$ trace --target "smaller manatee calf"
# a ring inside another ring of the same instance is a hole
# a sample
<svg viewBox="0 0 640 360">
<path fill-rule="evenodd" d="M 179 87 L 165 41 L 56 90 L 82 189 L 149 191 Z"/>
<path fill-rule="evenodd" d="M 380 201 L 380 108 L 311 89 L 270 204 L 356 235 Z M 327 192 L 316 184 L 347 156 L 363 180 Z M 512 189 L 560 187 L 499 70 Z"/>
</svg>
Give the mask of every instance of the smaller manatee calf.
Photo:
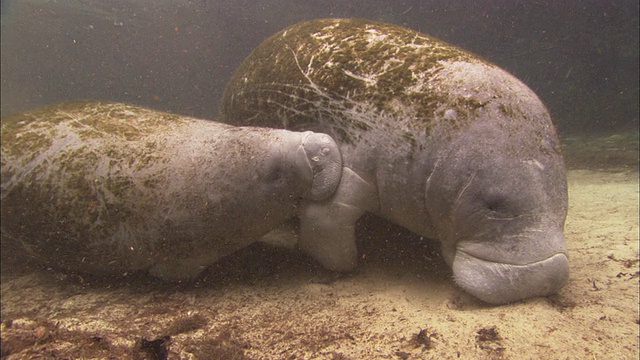
<svg viewBox="0 0 640 360">
<path fill-rule="evenodd" d="M 150 110 L 121 103 L 76 102 L 56 105 L 2 119 L 2 236 L 20 244 L 41 263 L 63 269 L 98 275 L 117 275 L 146 270 L 153 275 L 170 280 L 191 279 L 220 258 L 247 246 L 295 215 L 299 201 L 321 201 L 332 195 L 340 182 L 342 169 L 341 154 L 334 140 L 326 134 L 251 127 L 239 127 Z"/>
</svg>

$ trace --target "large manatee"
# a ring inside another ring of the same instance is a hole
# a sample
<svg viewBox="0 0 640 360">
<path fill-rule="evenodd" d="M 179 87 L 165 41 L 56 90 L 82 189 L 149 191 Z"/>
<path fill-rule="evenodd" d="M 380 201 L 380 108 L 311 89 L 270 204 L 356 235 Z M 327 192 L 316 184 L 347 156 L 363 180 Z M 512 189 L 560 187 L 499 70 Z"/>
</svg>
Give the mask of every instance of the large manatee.
<svg viewBox="0 0 640 360">
<path fill-rule="evenodd" d="M 225 91 L 222 104 L 222 121 L 233 124 L 264 126 L 298 131 L 309 130 L 327 133 L 337 141 L 342 152 L 344 169 L 340 185 L 335 195 L 323 203 L 307 203 L 302 211 L 299 246 L 329 269 L 344 271 L 354 269 L 357 259 L 354 231 L 356 220 L 365 212 L 377 214 L 422 236 L 441 240 L 444 259 L 452 267 L 455 282 L 468 292 L 489 303 L 499 304 L 557 292 L 567 280 L 569 270 L 563 230 L 567 209 L 566 175 L 559 142 L 547 109 L 531 90 L 511 75 L 485 60 L 443 42 L 404 27 L 367 20 L 345 19 L 319 19 L 293 25 L 268 38 L 240 65 Z"/>
<path fill-rule="evenodd" d="M 2 150 L 1 219 L 3 241 L 14 240 L 43 263 L 59 268 L 100 275 L 122 275 L 136 271 L 148 271 L 153 275 L 172 280 L 191 279 L 216 260 L 248 245 L 295 215 L 298 204 L 303 198 L 311 202 L 320 201 L 331 195 L 339 184 L 342 168 L 339 150 L 332 138 L 324 134 L 260 128 L 239 127 L 160 112 L 120 103 L 77 102 L 51 106 L 2 119 Z"/>
</svg>

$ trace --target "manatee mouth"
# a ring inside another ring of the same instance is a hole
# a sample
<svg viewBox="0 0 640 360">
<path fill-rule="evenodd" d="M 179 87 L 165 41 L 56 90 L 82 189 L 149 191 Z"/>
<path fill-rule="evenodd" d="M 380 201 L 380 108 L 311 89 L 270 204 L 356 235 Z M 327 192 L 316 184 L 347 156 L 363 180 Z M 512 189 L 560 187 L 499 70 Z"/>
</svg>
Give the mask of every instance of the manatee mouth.
<svg viewBox="0 0 640 360">
<path fill-rule="evenodd" d="M 457 250 L 452 266 L 455 282 L 467 292 L 488 303 L 495 304 L 504 304 L 532 297 L 549 295 L 558 291 L 568 280 L 569 272 L 568 257 L 563 253 L 557 253 L 545 259 L 522 265 L 518 265 L 485 260 L 471 255 L 460 250 Z"/>
<path fill-rule="evenodd" d="M 342 173 L 342 155 L 335 141 L 328 134 L 308 132 L 304 137 L 301 149 L 307 157 L 308 164 L 312 173 L 312 183 L 310 192 L 308 197 L 314 201 L 322 201 L 333 195 L 339 185 Z"/>
</svg>

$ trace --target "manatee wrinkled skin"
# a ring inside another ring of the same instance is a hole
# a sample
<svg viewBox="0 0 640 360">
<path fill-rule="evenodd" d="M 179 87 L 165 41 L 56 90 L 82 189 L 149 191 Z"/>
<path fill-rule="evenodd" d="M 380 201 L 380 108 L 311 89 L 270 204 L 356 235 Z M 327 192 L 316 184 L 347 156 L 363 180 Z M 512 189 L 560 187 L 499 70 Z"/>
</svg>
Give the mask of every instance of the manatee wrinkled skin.
<svg viewBox="0 0 640 360">
<path fill-rule="evenodd" d="M 339 183 L 342 169 L 340 153 L 335 142 L 325 134 L 258 128 L 239 127 L 160 112 L 120 103 L 76 102 L 56 105 L 2 119 L 2 236 L 21 245 L 40 262 L 57 268 L 105 276 L 118 276 L 137 271 L 149 271 L 152 275 L 171 280 L 193 279 L 206 267 L 222 257 L 247 246 L 295 215 L 297 207 L 303 198 L 311 202 L 320 201 L 332 195 Z"/>
<path fill-rule="evenodd" d="M 222 103 L 222 121 L 236 125 L 250 125 L 328 133 L 337 141 L 342 153 L 344 168 L 340 185 L 334 196 L 324 203 L 306 203 L 300 215 L 299 247 L 331 270 L 349 271 L 356 266 L 357 253 L 354 237 L 355 221 L 365 212 L 377 214 L 422 236 L 441 240 L 444 259 L 452 268 L 456 284 L 485 302 L 500 304 L 557 292 L 568 279 L 569 267 L 563 232 L 567 209 L 566 175 L 558 139 L 546 108 L 528 87 L 500 68 L 458 48 L 404 27 L 367 20 L 349 19 L 318 19 L 294 25 L 272 36 L 255 49 L 239 67 L 225 91 Z"/>
</svg>

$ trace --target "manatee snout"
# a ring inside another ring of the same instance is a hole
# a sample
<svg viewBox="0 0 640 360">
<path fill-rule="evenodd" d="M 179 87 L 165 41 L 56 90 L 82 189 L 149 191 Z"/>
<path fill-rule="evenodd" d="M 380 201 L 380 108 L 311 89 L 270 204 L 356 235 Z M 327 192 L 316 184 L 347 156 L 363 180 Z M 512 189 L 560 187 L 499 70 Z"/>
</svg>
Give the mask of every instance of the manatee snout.
<svg viewBox="0 0 640 360">
<path fill-rule="evenodd" d="M 307 166 L 311 169 L 311 188 L 307 197 L 313 201 L 321 201 L 326 199 L 335 192 L 340 182 L 342 171 L 342 160 L 340 150 L 335 141 L 328 135 L 322 133 L 306 132 L 303 137 L 302 145 L 299 148 L 299 152 L 302 152 L 307 162 Z"/>
<path fill-rule="evenodd" d="M 568 281 L 569 271 L 568 257 L 563 253 L 558 253 L 542 260 L 523 265 L 502 263 L 484 260 L 473 256 L 461 251 L 457 251 L 453 264 L 453 271 L 455 280 L 458 285 L 469 293 L 490 304 L 504 304 L 528 298 L 539 296 L 544 296 L 555 293 Z"/>
<path fill-rule="evenodd" d="M 500 231 L 490 231 L 491 227 L 486 225 L 483 231 L 450 242 L 452 246 L 444 246 L 441 251 L 445 260 L 451 267 L 456 284 L 464 290 L 485 302 L 496 305 L 509 303 L 529 298 L 548 295 L 556 293 L 565 285 L 569 276 L 569 265 L 567 252 L 562 231 L 549 224 L 543 228 L 534 226 L 505 234 L 506 227 L 496 228 Z M 520 216 L 510 222 L 523 221 L 524 216 Z"/>
</svg>

